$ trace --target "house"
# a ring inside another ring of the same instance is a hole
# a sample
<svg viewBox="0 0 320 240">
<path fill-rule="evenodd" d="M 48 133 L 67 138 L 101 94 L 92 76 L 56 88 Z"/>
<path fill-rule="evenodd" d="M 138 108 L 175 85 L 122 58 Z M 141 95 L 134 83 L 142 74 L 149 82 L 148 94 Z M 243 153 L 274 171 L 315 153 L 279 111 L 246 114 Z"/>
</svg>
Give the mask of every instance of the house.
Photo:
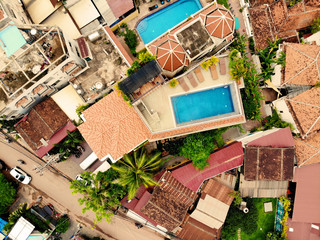
<svg viewBox="0 0 320 240">
<path fill-rule="evenodd" d="M 283 50 L 286 54 L 286 66 L 283 72 L 280 83 L 275 84 L 280 88 L 286 91 L 286 95 L 272 103 L 277 110 L 283 120 L 292 124 L 295 129 L 294 132 L 300 135 L 300 137 L 295 137 L 295 141 L 297 158 L 297 165 L 300 166 L 311 164 L 319 162 L 319 147 L 317 139 L 319 138 L 319 120 L 320 114 L 319 110 L 320 106 L 318 99 L 320 92 L 319 88 L 314 87 L 319 80 L 319 76 L 320 70 L 317 63 L 319 61 L 318 56 L 320 51 L 320 47 L 316 45 L 310 45 L 290 43 L 283 43 Z"/>
<path fill-rule="evenodd" d="M 20 217 L 13 227 L 11 231 L 9 233 L 7 239 L 10 240 L 27 240 L 28 238 L 35 228 L 35 226 L 33 225 L 23 217 Z"/>
<path fill-rule="evenodd" d="M 233 191 L 233 189 L 219 182 L 214 179 L 210 179 L 205 185 L 201 193 L 201 196 L 197 205 L 193 212 L 187 216 L 180 230 L 177 235 L 181 238 L 187 240 L 207 240 L 220 239 L 220 235 L 222 227 L 226 218 L 229 208 L 232 203 L 234 197 L 230 196 Z"/>
<path fill-rule="evenodd" d="M 288 2 L 284 0 L 276 1 L 254 0 L 250 0 L 250 6 L 249 11 L 251 23 L 253 29 L 256 46 L 257 49 L 262 49 L 268 46 L 268 39 L 275 41 L 276 37 L 288 42 L 299 42 L 298 35 L 299 30 L 310 26 L 315 18 L 320 17 L 320 9 L 317 1 L 310 1 L 308 0 L 299 2 L 293 6 L 288 6 Z"/>
<path fill-rule="evenodd" d="M 193 60 L 197 59 L 211 51 L 212 49 L 224 44 L 233 39 L 233 33 L 235 29 L 235 20 L 231 12 L 221 5 L 215 2 L 203 8 L 195 15 L 179 24 L 165 34 L 147 44 L 147 48 L 152 54 L 157 56 L 157 60 L 162 68 L 164 74 L 170 77 L 173 76 L 183 69 L 183 67 L 188 66 Z"/>
<path fill-rule="evenodd" d="M 51 98 L 47 98 L 47 99 L 33 107 L 30 112 L 15 125 L 16 130 L 27 143 L 35 152 L 40 158 L 41 158 L 50 151 L 53 147 L 67 136 L 67 131 L 71 132 L 77 129 L 71 121 L 67 116 Z"/>
<path fill-rule="evenodd" d="M 0 30 L 0 39 L 4 45 L 1 45 L 0 54 L 1 63 L 0 68 L 1 73 L 0 76 L 0 116 L 5 115 L 7 119 L 16 119 L 21 117 L 45 97 L 51 95 L 68 84 L 68 80 L 78 75 L 87 68 L 86 61 L 76 54 L 76 50 L 78 46 L 74 40 L 68 38 L 66 34 L 56 27 L 44 26 L 23 25 L 18 27 L 7 22 Z M 17 40 L 14 43 L 9 40 L 13 38 Z"/>
<path fill-rule="evenodd" d="M 320 162 L 315 164 L 301 167 L 295 169 L 295 173 L 293 181 L 296 182 L 296 189 L 293 207 L 293 212 L 292 219 L 288 219 L 288 238 L 293 240 L 304 239 L 308 240 L 315 239 L 320 239 L 320 233 L 319 229 L 320 223 L 320 210 L 318 202 L 320 195 L 319 187 L 320 183 L 318 179 L 319 174 L 320 170 Z"/>
<path fill-rule="evenodd" d="M 240 175 L 240 183 L 239 190 L 243 197 L 279 197 L 285 195 L 288 187 L 288 181 L 292 180 L 293 176 L 293 171 L 295 160 L 295 143 L 289 127 L 276 131 L 252 141 L 247 144 L 245 149 L 244 168 L 243 174 Z"/>
<path fill-rule="evenodd" d="M 209 165 L 202 170 L 198 170 L 190 163 L 173 171 L 172 172 L 172 176 L 185 186 L 194 191 L 197 192 L 204 181 L 220 174 L 238 167 L 242 165 L 244 156 L 243 150 L 242 146 L 240 142 L 235 142 L 215 152 L 210 155 L 208 161 Z"/>
<path fill-rule="evenodd" d="M 189 208 L 197 198 L 197 194 L 193 191 L 187 188 L 180 183 L 172 176 L 170 172 L 166 171 L 161 173 L 161 177 L 157 176 L 154 178 L 158 180 L 159 186 L 157 186 L 152 189 L 147 190 L 143 186 L 139 189 L 135 198 L 130 201 L 122 200 L 122 205 L 131 211 L 130 216 L 133 216 L 132 212 L 138 214 L 142 222 L 141 218 L 155 226 L 159 229 L 166 232 L 175 232 L 180 224 L 181 224 Z"/>
<path fill-rule="evenodd" d="M 135 7 L 132 0 L 110 0 L 106 1 L 98 0 L 84 0 L 62 1 L 38 0 L 33 1 L 27 0 L 22 0 L 26 10 L 35 24 L 55 25 L 67 32 L 74 40 L 82 36 L 80 35 L 90 33 L 99 27 L 100 24 L 111 26 L 115 24 L 135 11 Z"/>
</svg>

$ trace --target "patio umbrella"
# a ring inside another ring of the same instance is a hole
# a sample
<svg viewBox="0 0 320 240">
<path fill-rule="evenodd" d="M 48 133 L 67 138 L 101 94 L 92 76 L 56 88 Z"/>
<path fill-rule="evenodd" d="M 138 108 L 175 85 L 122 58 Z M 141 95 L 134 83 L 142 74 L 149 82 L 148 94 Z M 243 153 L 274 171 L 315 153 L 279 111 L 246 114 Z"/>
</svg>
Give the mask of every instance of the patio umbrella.
<svg viewBox="0 0 320 240">
<path fill-rule="evenodd" d="M 186 54 L 180 44 L 176 42 L 171 40 L 168 40 L 158 46 L 157 51 L 157 59 L 161 67 L 166 70 L 172 72 L 176 70 L 180 67 L 184 65 L 186 60 Z"/>
<path fill-rule="evenodd" d="M 219 38 L 224 38 L 233 32 L 234 26 L 234 20 L 230 13 L 226 10 L 218 9 L 207 15 L 206 20 L 205 26 L 211 36 Z"/>
</svg>

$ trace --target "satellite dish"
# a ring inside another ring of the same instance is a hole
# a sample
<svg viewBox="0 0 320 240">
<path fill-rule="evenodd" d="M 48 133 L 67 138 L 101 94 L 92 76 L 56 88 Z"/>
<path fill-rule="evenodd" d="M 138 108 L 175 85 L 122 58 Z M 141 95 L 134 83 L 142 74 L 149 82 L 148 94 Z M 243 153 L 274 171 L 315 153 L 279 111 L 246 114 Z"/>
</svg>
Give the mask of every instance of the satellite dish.
<svg viewBox="0 0 320 240">
<path fill-rule="evenodd" d="M 32 35 L 36 35 L 37 34 L 37 30 L 33 28 L 33 30 L 32 28 L 30 32 L 31 34 Z"/>
</svg>

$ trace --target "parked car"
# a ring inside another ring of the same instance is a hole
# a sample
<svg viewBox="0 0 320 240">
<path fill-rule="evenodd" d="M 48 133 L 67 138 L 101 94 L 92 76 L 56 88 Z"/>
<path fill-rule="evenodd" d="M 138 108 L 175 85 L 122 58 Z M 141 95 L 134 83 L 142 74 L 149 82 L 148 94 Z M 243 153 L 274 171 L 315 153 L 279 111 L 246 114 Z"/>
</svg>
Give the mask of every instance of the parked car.
<svg viewBox="0 0 320 240">
<path fill-rule="evenodd" d="M 16 166 L 17 167 L 12 168 L 10 172 L 10 175 L 14 177 L 17 180 L 23 184 L 29 184 L 32 179 L 30 175 L 23 171 L 20 167 Z"/>
</svg>

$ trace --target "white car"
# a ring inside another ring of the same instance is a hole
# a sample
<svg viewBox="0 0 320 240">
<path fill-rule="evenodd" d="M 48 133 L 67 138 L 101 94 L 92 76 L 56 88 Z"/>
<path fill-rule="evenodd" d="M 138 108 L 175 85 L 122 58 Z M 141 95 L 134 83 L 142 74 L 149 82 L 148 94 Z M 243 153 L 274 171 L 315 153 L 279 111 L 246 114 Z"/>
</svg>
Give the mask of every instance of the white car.
<svg viewBox="0 0 320 240">
<path fill-rule="evenodd" d="M 15 166 L 17 167 L 12 168 L 10 172 L 10 175 L 14 177 L 17 180 L 23 184 L 29 184 L 32 179 L 30 175 L 29 175 L 20 168 L 21 167 Z"/>
</svg>

